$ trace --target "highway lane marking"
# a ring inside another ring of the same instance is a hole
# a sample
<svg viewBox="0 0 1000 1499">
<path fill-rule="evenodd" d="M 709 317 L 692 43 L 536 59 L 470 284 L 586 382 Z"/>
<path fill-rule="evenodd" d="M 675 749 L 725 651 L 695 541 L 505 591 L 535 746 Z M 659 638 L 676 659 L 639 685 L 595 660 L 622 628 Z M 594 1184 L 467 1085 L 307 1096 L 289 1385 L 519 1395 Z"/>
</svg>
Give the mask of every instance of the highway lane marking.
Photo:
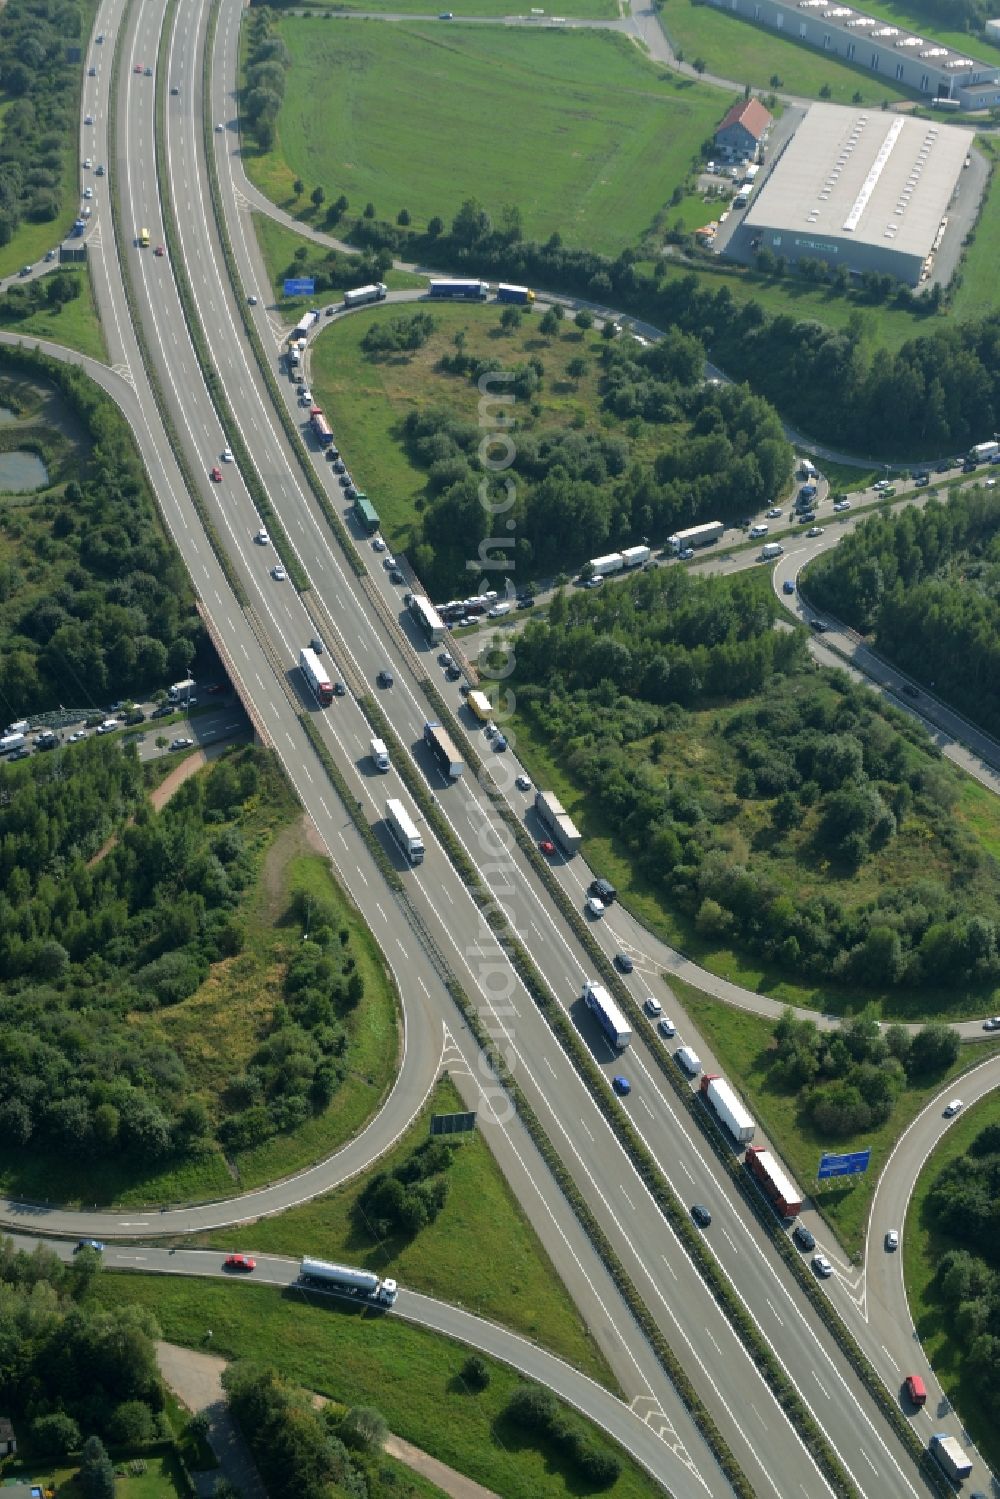
<svg viewBox="0 0 1000 1499">
<path fill-rule="evenodd" d="M 674 1279 L 677 1280 L 677 1275 L 675 1270 L 665 1255 L 661 1255 L 663 1262 Z"/>
<path fill-rule="evenodd" d="M 693 1175 L 683 1160 L 678 1160 L 678 1164 L 693 1184 L 694 1179 Z"/>
<path fill-rule="evenodd" d="M 558 1076 L 548 1057 L 543 1058 L 543 1059 L 550 1072 L 554 1078 Z"/>
<path fill-rule="evenodd" d="M 879 1471 L 870 1457 L 863 1449 L 859 1449 L 862 1455 L 869 1464 L 873 1472 L 877 1475 Z"/>
<path fill-rule="evenodd" d="M 888 1349 L 884 1345 L 880 1345 L 887 1358 L 897 1372 L 898 1373 L 900 1369 L 899 1365 L 892 1356 Z"/>
<path fill-rule="evenodd" d="M 784 1325 L 782 1320 L 773 1304 L 769 1298 L 765 1298 L 767 1303 L 780 1326 Z"/>
<path fill-rule="evenodd" d="M 581 1119 L 581 1126 L 588 1137 L 594 1143 L 594 1137 L 584 1121 Z"/>
<path fill-rule="evenodd" d="M 308 766 L 304 764 L 303 767 L 304 772 L 307 778 L 312 785 L 314 779 L 308 769 Z"/>
<path fill-rule="evenodd" d="M 125 1228 L 148 1228 L 151 1226 L 149 1220 L 135 1221 L 129 1221 L 121 1220 L 117 1226 Z"/>
<path fill-rule="evenodd" d="M 830 1398 L 828 1392 L 823 1385 L 814 1369 L 812 1375 L 824 1397 L 828 1399 Z"/>
<path fill-rule="evenodd" d="M 358 872 L 360 878 L 366 887 L 367 887 L 369 883 L 366 877 L 359 867 Z"/>
<path fill-rule="evenodd" d="M 655 1118 L 654 1113 L 648 1103 L 644 1098 L 640 1097 L 638 1101 L 644 1108 L 651 1118 Z"/>
<path fill-rule="evenodd" d="M 417 976 L 417 981 L 419 985 L 424 992 L 426 997 L 430 997 L 429 991 L 423 979 Z"/>
<path fill-rule="evenodd" d="M 621 1190 L 624 1197 L 630 1208 L 634 1212 L 635 1210 L 635 1206 L 625 1189 L 622 1186 Z"/>
<path fill-rule="evenodd" d="M 716 1349 L 720 1356 L 723 1356 L 723 1352 L 713 1333 L 709 1329 L 705 1329 L 706 1335 Z"/>
<path fill-rule="evenodd" d="M 376 902 L 376 906 L 379 912 L 383 919 L 387 923 L 387 917 L 385 912 L 382 906 L 379 902 Z"/>
<path fill-rule="evenodd" d="M 728 1232 L 725 1228 L 722 1228 L 722 1233 L 726 1238 L 735 1254 L 739 1252 L 737 1246 Z"/>
<path fill-rule="evenodd" d="M 407 950 L 406 949 L 398 937 L 394 940 L 396 940 L 396 944 L 399 948 L 404 957 L 404 958 L 408 958 Z"/>
<path fill-rule="evenodd" d="M 322 796 L 319 798 L 319 802 L 323 810 L 328 819 L 330 816 L 329 810 Z"/>
<path fill-rule="evenodd" d="M 758 1409 L 751 1403 L 750 1407 L 760 1422 L 765 1431 L 768 1429 Z"/>
<path fill-rule="evenodd" d="M 442 884 L 442 886 L 440 887 L 447 898 L 450 904 L 454 904 L 454 900 L 449 891 L 446 885 Z"/>
</svg>

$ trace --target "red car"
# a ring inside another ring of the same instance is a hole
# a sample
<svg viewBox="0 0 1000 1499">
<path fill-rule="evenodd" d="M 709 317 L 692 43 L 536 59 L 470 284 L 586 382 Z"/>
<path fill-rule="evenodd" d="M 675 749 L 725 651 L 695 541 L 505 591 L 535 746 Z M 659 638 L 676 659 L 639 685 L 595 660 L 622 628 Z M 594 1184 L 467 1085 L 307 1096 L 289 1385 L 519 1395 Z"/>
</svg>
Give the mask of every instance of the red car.
<svg viewBox="0 0 1000 1499">
<path fill-rule="evenodd" d="M 143 74 L 143 65 L 140 63 L 136 63 L 132 71 L 136 74 Z"/>
<path fill-rule="evenodd" d="M 553 856 L 556 851 L 554 843 L 550 840 L 540 840 L 538 845 L 540 852 L 547 856 Z"/>
<path fill-rule="evenodd" d="M 163 257 L 165 254 L 165 247 L 161 244 L 157 245 L 154 251 L 154 255 L 158 257 Z"/>
<path fill-rule="evenodd" d="M 244 1272 L 252 1272 L 256 1267 L 255 1259 L 246 1255 L 233 1253 L 227 1256 L 224 1262 L 224 1268 Z"/>
<path fill-rule="evenodd" d="M 218 483 L 222 483 L 222 470 L 217 466 L 213 466 L 210 470 L 210 477 L 213 482 Z"/>
</svg>

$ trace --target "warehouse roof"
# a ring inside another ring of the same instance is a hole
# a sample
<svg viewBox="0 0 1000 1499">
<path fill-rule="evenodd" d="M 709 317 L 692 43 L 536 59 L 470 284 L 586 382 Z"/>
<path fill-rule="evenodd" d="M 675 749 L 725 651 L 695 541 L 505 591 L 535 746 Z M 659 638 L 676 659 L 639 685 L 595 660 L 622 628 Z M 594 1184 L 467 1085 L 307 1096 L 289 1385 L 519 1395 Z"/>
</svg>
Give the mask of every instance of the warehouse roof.
<svg viewBox="0 0 1000 1499">
<path fill-rule="evenodd" d="M 744 219 L 745 225 L 847 239 L 927 256 L 946 212 L 969 146 L 969 136 L 959 128 L 880 111 L 850 109 L 816 103 L 811 106 Z"/>
<path fill-rule="evenodd" d="M 736 123 L 742 124 L 755 139 L 759 141 L 772 120 L 771 114 L 759 100 L 753 97 L 749 99 L 737 101 L 730 109 L 718 127 L 716 133 Z"/>
</svg>

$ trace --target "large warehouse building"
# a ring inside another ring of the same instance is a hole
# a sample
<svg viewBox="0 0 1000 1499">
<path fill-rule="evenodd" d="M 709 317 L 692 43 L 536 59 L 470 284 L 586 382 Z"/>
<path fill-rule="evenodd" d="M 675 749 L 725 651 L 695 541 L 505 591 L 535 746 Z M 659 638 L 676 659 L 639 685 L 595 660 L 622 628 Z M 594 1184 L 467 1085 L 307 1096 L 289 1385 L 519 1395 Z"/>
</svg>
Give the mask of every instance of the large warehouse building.
<svg viewBox="0 0 1000 1499">
<path fill-rule="evenodd" d="M 977 111 L 1000 104 L 1000 62 L 979 60 L 840 3 L 836 0 L 710 0 L 718 8 L 769 29 L 790 40 L 807 44 L 930 98 L 950 100 L 953 107 Z"/>
<path fill-rule="evenodd" d="M 851 273 L 884 272 L 916 287 L 941 240 L 969 147 L 968 133 L 956 127 L 891 113 L 815 104 L 810 107 L 761 187 L 728 247 L 728 253 L 744 260 L 765 247 L 790 262 L 808 258 L 846 267 Z"/>
</svg>

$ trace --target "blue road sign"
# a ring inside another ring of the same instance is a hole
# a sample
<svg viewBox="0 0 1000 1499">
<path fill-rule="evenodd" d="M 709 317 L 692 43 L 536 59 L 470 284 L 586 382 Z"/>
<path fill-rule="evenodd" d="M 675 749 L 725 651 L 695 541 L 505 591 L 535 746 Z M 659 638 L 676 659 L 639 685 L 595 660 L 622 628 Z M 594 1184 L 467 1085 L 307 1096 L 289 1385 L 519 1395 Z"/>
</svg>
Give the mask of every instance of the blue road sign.
<svg viewBox="0 0 1000 1499">
<path fill-rule="evenodd" d="M 871 1152 L 870 1147 L 857 1152 L 843 1154 L 825 1153 L 821 1156 L 818 1171 L 818 1178 L 822 1180 L 840 1176 L 860 1174 L 866 1171 L 869 1165 Z"/>
<path fill-rule="evenodd" d="M 313 278 L 290 278 L 283 281 L 284 296 L 313 295 L 315 291 L 315 282 Z"/>
</svg>

